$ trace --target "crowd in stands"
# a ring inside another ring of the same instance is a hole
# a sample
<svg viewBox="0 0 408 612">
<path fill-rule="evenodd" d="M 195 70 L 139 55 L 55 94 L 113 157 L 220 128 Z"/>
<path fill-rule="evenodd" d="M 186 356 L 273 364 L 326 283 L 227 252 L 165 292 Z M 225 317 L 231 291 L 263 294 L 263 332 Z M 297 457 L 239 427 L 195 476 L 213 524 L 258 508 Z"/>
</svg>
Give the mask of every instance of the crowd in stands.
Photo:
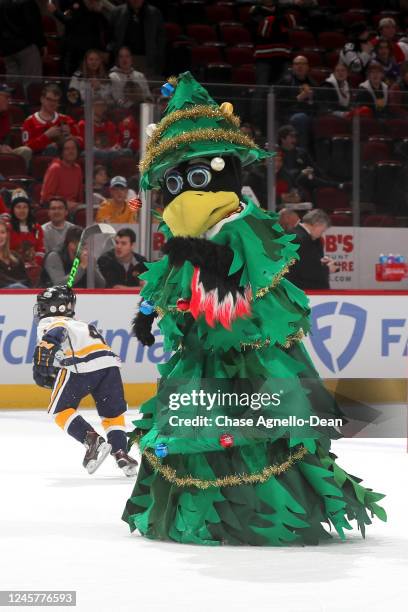
<svg viewBox="0 0 408 612">
<path fill-rule="evenodd" d="M 406 177 L 408 159 L 408 4 L 402 0 L 263 0 L 255 1 L 155 0 L 22 0 L 18 5 L 10 0 L 0 3 L 0 89 L 0 286 L 41 286 L 67 276 L 81 229 L 85 225 L 84 162 L 86 127 L 84 108 L 87 83 L 91 86 L 94 147 L 94 216 L 97 221 L 129 225 L 137 223 L 137 215 L 126 204 L 138 191 L 139 125 L 140 105 L 144 100 L 163 105 L 159 87 L 165 77 L 189 69 L 202 81 L 214 84 L 208 87 L 218 101 L 230 100 L 243 120 L 242 129 L 264 147 L 266 140 L 266 94 L 271 85 L 275 94 L 276 138 L 275 176 L 277 205 L 290 216 L 305 203 L 331 214 L 332 223 L 351 225 L 352 134 L 353 117 L 359 115 L 361 142 L 361 223 L 369 226 L 374 215 L 379 225 L 408 226 Z M 95 262 L 96 286 L 137 286 L 140 263 L 130 228 L 116 238 L 115 248 Z M 244 180 L 262 207 L 268 205 L 266 162 L 244 171 Z M 83 252 L 77 283 L 86 283 L 87 253 Z M 107 266 L 115 270 L 114 261 L 121 262 L 121 271 L 106 273 Z"/>
</svg>

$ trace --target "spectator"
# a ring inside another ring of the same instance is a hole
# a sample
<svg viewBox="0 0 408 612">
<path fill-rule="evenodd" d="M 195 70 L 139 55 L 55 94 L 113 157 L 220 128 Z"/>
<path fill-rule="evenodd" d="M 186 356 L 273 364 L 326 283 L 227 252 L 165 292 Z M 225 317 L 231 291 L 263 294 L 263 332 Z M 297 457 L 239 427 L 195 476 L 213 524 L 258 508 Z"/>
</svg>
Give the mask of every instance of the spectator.
<svg viewBox="0 0 408 612">
<path fill-rule="evenodd" d="M 107 198 L 109 194 L 109 190 L 108 186 L 109 180 L 108 174 L 105 165 L 95 165 L 93 173 L 93 202 L 94 206 L 98 206 Z"/>
<path fill-rule="evenodd" d="M 33 248 L 34 257 L 33 264 L 42 265 L 45 251 L 44 246 L 44 239 L 42 227 L 37 223 L 34 220 L 29 198 L 25 191 L 21 189 L 17 189 L 12 192 L 11 202 L 10 231 L 10 248 L 22 255 L 23 253 L 23 243 L 29 243 Z"/>
<path fill-rule="evenodd" d="M 254 24 L 256 32 L 256 45 L 254 54 L 256 74 L 256 81 L 257 85 L 265 86 L 277 81 L 290 61 L 291 52 L 291 48 L 289 44 L 289 30 L 297 25 L 293 13 L 289 14 L 282 11 L 278 5 L 277 0 L 262 0 L 259 4 L 250 7 L 250 16 Z"/>
<path fill-rule="evenodd" d="M 395 82 L 398 78 L 400 73 L 400 67 L 395 60 L 393 54 L 393 44 L 389 41 L 380 39 L 375 48 L 374 55 L 375 61 L 382 65 L 384 72 L 384 79 L 388 86 Z"/>
<path fill-rule="evenodd" d="M 143 0 L 127 0 L 125 4 L 112 8 L 107 8 L 106 13 L 113 30 L 113 40 L 112 47 L 115 55 L 122 46 L 128 46 L 133 56 L 133 65 L 136 70 L 150 77 L 162 75 L 164 65 L 166 36 L 162 14 L 158 8 Z"/>
<path fill-rule="evenodd" d="M 82 61 L 85 54 L 89 49 L 95 49 L 101 52 L 106 52 L 107 44 L 110 38 L 109 26 L 106 18 L 102 13 L 103 0 L 69 0 L 69 2 L 65 2 L 65 10 L 60 10 L 56 5 L 49 1 L 47 5 L 47 10 L 59 21 L 64 25 L 63 42 L 63 61 L 64 71 L 67 76 L 71 76 L 78 66 Z"/>
<path fill-rule="evenodd" d="M 324 233 L 330 226 L 330 219 L 324 211 L 316 209 L 306 213 L 301 221 L 294 227 L 292 231 L 296 236 L 296 241 L 300 246 L 298 252 L 300 259 L 294 262 L 285 278 L 304 290 L 325 290 L 330 289 L 329 278 L 330 272 L 335 272 L 337 268 L 335 263 L 331 258 L 324 256 L 323 244 L 321 240 Z"/>
<path fill-rule="evenodd" d="M 388 118 L 390 115 L 388 86 L 384 81 L 384 70 L 381 64 L 375 62 L 371 62 L 368 68 L 367 73 L 368 79 L 359 85 L 356 101 L 356 106 L 361 107 L 363 106 L 369 108 L 375 118 Z"/>
<path fill-rule="evenodd" d="M 119 144 L 120 136 L 115 124 L 106 117 L 107 109 L 107 105 L 104 99 L 100 98 L 96 98 L 93 103 L 94 135 L 94 155 L 98 162 L 108 163 L 114 158 L 125 155 L 132 155 L 131 149 L 122 149 Z M 81 120 L 78 124 L 82 141 L 85 139 L 85 120 Z"/>
<path fill-rule="evenodd" d="M 372 57 L 373 45 L 370 39 L 370 33 L 365 22 L 355 22 L 350 28 L 350 39 L 348 43 L 346 43 L 340 53 L 339 60 L 343 64 L 353 73 L 360 73 L 365 74 L 366 69 Z"/>
<path fill-rule="evenodd" d="M 131 210 L 128 205 L 128 185 L 126 179 L 120 175 L 112 178 L 110 185 L 110 192 L 111 198 L 103 201 L 97 213 L 96 218 L 96 222 L 117 223 L 125 224 L 136 223 L 136 212 Z"/>
<path fill-rule="evenodd" d="M 141 91 L 141 100 L 147 101 L 151 99 L 151 93 L 146 79 L 143 73 L 134 69 L 133 64 L 133 60 L 131 52 L 129 48 L 124 46 L 119 49 L 116 59 L 116 65 L 109 71 L 109 77 L 112 83 L 112 95 L 114 100 L 119 106 L 127 108 L 131 106 L 132 102 L 124 95 L 125 85 L 129 83 L 136 84 Z"/>
<path fill-rule="evenodd" d="M 404 62 L 401 66 L 400 71 L 401 75 L 397 82 L 392 85 L 389 92 L 390 95 L 389 106 L 393 114 L 400 118 L 408 119 L 408 62 Z"/>
<path fill-rule="evenodd" d="M 41 14 L 38 6 L 35 0 L 21 0 L 17 2 L 13 0 L 3 0 L 0 4 L 0 56 L 4 56 L 7 75 L 17 75 L 26 77 L 25 84 L 28 75 L 36 77 L 42 75 L 42 65 L 41 54 L 45 55 L 47 46 L 46 40 L 44 36 Z"/>
<path fill-rule="evenodd" d="M 396 23 L 394 19 L 390 17 L 385 17 L 380 20 L 378 26 L 379 36 L 373 39 L 372 43 L 376 46 L 381 39 L 390 43 L 392 47 L 392 55 L 396 63 L 400 64 L 408 59 L 408 46 L 407 42 L 398 40 Z"/>
<path fill-rule="evenodd" d="M 81 68 L 74 73 L 70 82 L 69 88 L 73 88 L 79 91 L 81 99 L 84 103 L 85 99 L 85 85 L 87 81 L 91 84 L 93 96 L 104 99 L 108 103 L 111 99 L 111 86 L 104 64 L 102 55 L 99 50 L 91 49 L 86 53 L 82 63 Z"/>
<path fill-rule="evenodd" d="M 282 208 L 279 212 L 279 223 L 285 231 L 287 233 L 292 233 L 294 229 L 300 222 L 300 218 L 296 211 L 292 209 L 288 208 Z"/>
<path fill-rule="evenodd" d="M 53 196 L 58 195 L 64 198 L 67 202 L 69 214 L 72 214 L 84 200 L 83 175 L 81 167 L 78 162 L 80 151 L 78 142 L 73 138 L 67 138 L 62 145 L 60 158 L 52 161 L 46 171 L 41 191 L 41 203 L 47 203 Z"/>
<path fill-rule="evenodd" d="M 40 99 L 41 105 L 40 110 L 29 116 L 24 122 L 22 128 L 22 138 L 24 145 L 28 147 L 35 153 L 40 153 L 44 155 L 56 155 L 60 144 L 69 136 L 79 136 L 78 128 L 74 120 L 67 115 L 56 112 L 61 99 L 61 91 L 57 85 L 49 84 L 43 88 Z"/>
<path fill-rule="evenodd" d="M 283 167 L 291 178 L 293 184 L 300 188 L 309 192 L 318 187 L 331 187 L 344 188 L 344 184 L 327 179 L 313 161 L 309 153 L 302 148 L 297 146 L 297 132 L 292 126 L 288 125 L 281 127 L 278 131 L 278 141 L 283 157 Z"/>
<path fill-rule="evenodd" d="M 309 76 L 309 64 L 307 58 L 303 56 L 296 56 L 293 61 L 292 66 L 292 73 L 284 77 L 279 81 L 278 96 L 278 102 L 281 109 L 281 114 L 287 119 L 289 123 L 295 127 L 299 135 L 299 140 L 303 148 L 308 148 L 310 139 L 311 122 L 316 109 L 316 105 L 315 92 L 316 84 Z"/>
<path fill-rule="evenodd" d="M 9 140 L 11 132 L 11 123 L 9 105 L 11 89 L 5 84 L 0 83 L 0 153 L 6 153 L 4 154 L 12 153 L 21 156 L 28 167 L 32 154 L 32 150 L 25 146 L 21 146 L 13 149 L 9 144 Z"/>
<path fill-rule="evenodd" d="M 295 181 L 283 165 L 283 155 L 281 150 L 278 150 L 274 159 L 275 174 L 276 203 L 280 205 L 283 203 L 289 204 L 287 203 L 295 204 L 301 202 L 301 197 L 298 190 L 295 187 Z"/>
<path fill-rule="evenodd" d="M 81 227 L 73 226 L 67 230 L 63 244 L 48 253 L 45 258 L 44 263 L 43 273 L 41 277 L 41 286 L 66 285 L 76 253 L 77 248 L 81 237 L 82 231 Z M 80 257 L 80 261 L 74 283 L 74 287 L 78 288 L 82 288 L 86 287 L 86 274 L 89 258 L 87 248 L 83 248 Z M 95 265 L 95 287 L 102 288 L 106 285 L 104 279 L 101 274 L 97 265 Z"/>
<path fill-rule="evenodd" d="M 124 94 L 124 99 L 128 109 L 128 114 L 118 125 L 120 147 L 138 155 L 140 148 L 140 126 L 139 122 L 140 112 L 140 104 L 143 100 L 142 96 L 142 92 L 140 88 L 137 84 L 131 82 L 125 83 Z"/>
<path fill-rule="evenodd" d="M 341 117 L 346 115 L 350 111 L 351 105 L 351 88 L 348 79 L 348 69 L 344 64 L 338 63 L 335 67 L 332 74 L 322 83 L 321 98 L 321 110 Z"/>
<path fill-rule="evenodd" d="M 47 253 L 58 248 L 65 239 L 66 234 L 69 229 L 75 225 L 67 221 L 68 209 L 66 200 L 62 197 L 58 196 L 53 196 L 48 202 L 48 210 L 49 222 L 42 225 L 44 236 L 45 252 Z"/>
<path fill-rule="evenodd" d="M 147 270 L 144 264 L 146 260 L 144 257 L 134 252 L 136 240 L 135 232 L 129 228 L 123 228 L 117 232 L 115 239 L 115 247 L 111 250 L 101 256 L 98 260 L 98 264 L 102 274 L 104 276 L 107 288 L 123 289 L 123 288 L 140 286 L 141 282 L 138 276 Z"/>
<path fill-rule="evenodd" d="M 27 288 L 29 285 L 29 281 L 24 264 L 18 254 L 10 250 L 10 240 L 9 229 L 6 222 L 0 218 L 0 289 L 7 288 Z"/>
</svg>

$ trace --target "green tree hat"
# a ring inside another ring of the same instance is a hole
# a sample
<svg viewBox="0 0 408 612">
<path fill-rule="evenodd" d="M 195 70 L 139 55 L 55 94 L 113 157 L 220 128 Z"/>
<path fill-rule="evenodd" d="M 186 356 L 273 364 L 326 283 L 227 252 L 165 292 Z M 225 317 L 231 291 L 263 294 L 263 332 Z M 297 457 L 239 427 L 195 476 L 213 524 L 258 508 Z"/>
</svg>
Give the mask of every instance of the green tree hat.
<svg viewBox="0 0 408 612">
<path fill-rule="evenodd" d="M 244 166 L 271 156 L 272 154 L 258 147 L 254 141 L 240 131 L 240 119 L 233 114 L 233 107 L 231 103 L 225 102 L 219 106 L 189 72 L 185 72 L 177 78 L 173 77 L 163 87 L 172 94 L 162 119 L 157 125 L 150 126 L 152 132 L 147 144 L 145 155 L 140 163 L 141 179 L 141 189 L 146 190 L 160 187 L 160 181 L 168 169 L 176 166 L 180 163 L 196 157 L 208 156 L 236 155 Z"/>
</svg>

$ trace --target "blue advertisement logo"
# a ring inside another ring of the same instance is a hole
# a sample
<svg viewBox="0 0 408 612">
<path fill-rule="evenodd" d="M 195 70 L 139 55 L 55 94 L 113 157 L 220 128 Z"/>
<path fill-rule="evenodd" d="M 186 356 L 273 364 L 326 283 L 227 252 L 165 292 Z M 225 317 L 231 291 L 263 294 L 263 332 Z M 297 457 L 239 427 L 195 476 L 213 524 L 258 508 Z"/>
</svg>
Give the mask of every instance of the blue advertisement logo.
<svg viewBox="0 0 408 612">
<path fill-rule="evenodd" d="M 367 321 L 367 311 L 353 303 L 332 301 L 334 302 L 326 302 L 313 307 L 311 315 L 311 331 L 310 340 L 316 353 L 324 365 L 333 373 L 343 370 L 351 361 L 357 352 L 363 339 Z M 337 357 L 333 356 L 325 344 L 332 336 L 332 334 L 343 334 L 341 323 L 338 319 L 339 316 L 345 316 L 354 320 L 354 327 L 349 340 L 343 351 Z M 330 325 L 320 325 L 320 320 L 330 315 L 337 315 L 337 328 Z"/>
</svg>

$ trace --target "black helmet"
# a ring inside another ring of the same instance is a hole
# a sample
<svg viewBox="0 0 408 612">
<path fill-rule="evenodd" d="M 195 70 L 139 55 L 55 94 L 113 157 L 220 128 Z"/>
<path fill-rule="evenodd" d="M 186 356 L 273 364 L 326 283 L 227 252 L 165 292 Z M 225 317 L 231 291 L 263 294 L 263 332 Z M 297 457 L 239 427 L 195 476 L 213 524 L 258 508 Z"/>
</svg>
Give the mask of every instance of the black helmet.
<svg viewBox="0 0 408 612">
<path fill-rule="evenodd" d="M 37 302 L 34 307 L 34 315 L 36 319 L 40 319 L 51 316 L 58 316 L 73 317 L 75 313 L 76 296 L 70 287 L 58 285 L 46 289 L 37 296 Z"/>
</svg>

